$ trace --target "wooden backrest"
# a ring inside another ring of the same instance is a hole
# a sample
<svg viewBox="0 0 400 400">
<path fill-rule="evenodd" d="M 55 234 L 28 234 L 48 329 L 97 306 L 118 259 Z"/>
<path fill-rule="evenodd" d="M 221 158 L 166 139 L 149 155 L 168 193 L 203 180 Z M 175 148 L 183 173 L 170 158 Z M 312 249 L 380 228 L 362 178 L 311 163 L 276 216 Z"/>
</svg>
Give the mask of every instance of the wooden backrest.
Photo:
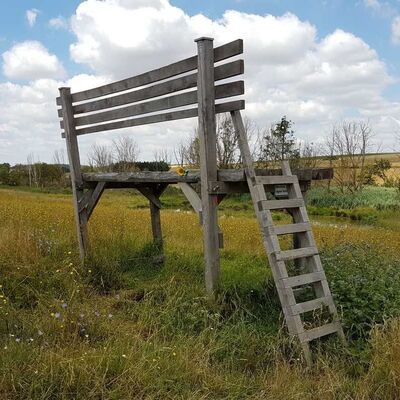
<svg viewBox="0 0 400 400">
<path fill-rule="evenodd" d="M 91 89 L 71 94 L 67 93 L 65 98 L 57 97 L 58 113 L 61 120 L 59 125 L 63 131 L 67 116 L 69 126 L 73 126 L 75 135 L 80 135 L 185 118 L 197 117 L 198 113 L 198 99 L 197 80 L 198 56 L 194 56 L 169 65 L 129 78 Z M 228 59 L 243 53 L 243 41 L 239 39 L 214 49 L 214 82 L 216 82 L 242 74 L 244 70 L 244 60 L 237 60 L 215 65 L 215 63 Z M 238 80 L 215 85 L 215 100 L 238 96 L 244 94 L 244 81 Z M 244 109 L 244 100 L 236 100 L 215 103 L 215 113 L 221 113 Z M 186 108 L 195 103 L 196 107 Z"/>
</svg>

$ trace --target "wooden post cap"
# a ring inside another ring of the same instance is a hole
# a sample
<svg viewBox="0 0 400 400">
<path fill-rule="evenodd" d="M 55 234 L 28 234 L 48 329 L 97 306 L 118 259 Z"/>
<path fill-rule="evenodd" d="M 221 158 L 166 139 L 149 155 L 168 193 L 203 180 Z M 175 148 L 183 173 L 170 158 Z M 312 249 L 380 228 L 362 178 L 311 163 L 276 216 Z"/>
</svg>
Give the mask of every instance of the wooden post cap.
<svg viewBox="0 0 400 400">
<path fill-rule="evenodd" d="M 214 39 L 215 38 L 207 37 L 202 37 L 195 39 L 194 42 L 204 41 L 208 40 L 209 41 L 213 41 Z"/>
</svg>

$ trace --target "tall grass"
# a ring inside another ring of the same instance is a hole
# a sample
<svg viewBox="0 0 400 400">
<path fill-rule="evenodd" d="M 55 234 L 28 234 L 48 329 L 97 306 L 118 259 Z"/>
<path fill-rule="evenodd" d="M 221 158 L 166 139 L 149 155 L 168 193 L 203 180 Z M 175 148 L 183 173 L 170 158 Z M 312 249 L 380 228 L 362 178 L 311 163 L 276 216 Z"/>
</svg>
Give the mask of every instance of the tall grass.
<svg viewBox="0 0 400 400">
<path fill-rule="evenodd" d="M 0 399 L 8 399 L 290 399 L 344 399 L 395 398 L 399 396 L 398 344 L 399 325 L 393 318 L 389 324 L 383 321 L 394 317 L 399 298 L 399 277 L 395 274 L 400 244 L 400 233 L 376 229 L 315 226 L 317 242 L 324 251 L 323 259 L 349 334 L 350 348 L 344 349 L 334 339 L 315 344 L 316 364 L 313 371 L 306 371 L 298 344 L 289 339 L 283 326 L 280 308 L 262 247 L 255 219 L 225 216 L 220 219 L 227 247 L 222 251 L 222 281 L 220 295 L 216 302 L 210 302 L 204 294 L 201 234 L 196 216 L 191 212 L 162 211 L 163 228 L 166 241 L 166 264 L 159 265 L 156 250 L 150 244 L 150 223 L 148 210 L 133 208 L 130 195 L 106 195 L 93 215 L 90 225 L 92 252 L 85 269 L 79 267 L 70 197 L 1 190 L 0 197 Z M 357 295 L 366 285 L 373 290 L 376 285 L 376 296 Z M 369 302 L 373 307 L 366 326 L 362 314 L 366 312 Z M 381 278 L 375 286 L 377 273 Z"/>
<path fill-rule="evenodd" d="M 360 191 L 353 194 L 349 193 L 342 193 L 336 188 L 329 190 L 327 188 L 319 187 L 315 187 L 307 192 L 307 200 L 310 205 L 318 207 L 331 207 L 339 209 L 350 209 L 368 207 L 378 210 L 394 209 L 396 210 L 400 209 L 400 196 L 395 188 L 389 188 L 369 186 Z"/>
</svg>

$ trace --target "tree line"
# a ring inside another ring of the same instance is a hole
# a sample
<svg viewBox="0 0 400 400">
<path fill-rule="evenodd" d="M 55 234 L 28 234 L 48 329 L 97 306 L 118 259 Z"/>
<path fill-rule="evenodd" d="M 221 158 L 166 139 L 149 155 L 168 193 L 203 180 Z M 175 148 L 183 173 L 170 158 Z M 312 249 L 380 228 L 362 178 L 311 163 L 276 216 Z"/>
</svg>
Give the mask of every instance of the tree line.
<svg viewBox="0 0 400 400">
<path fill-rule="evenodd" d="M 387 172 L 391 167 L 390 160 L 376 160 L 372 166 L 366 162 L 366 156 L 372 145 L 373 132 L 368 121 L 344 121 L 333 126 L 325 141 L 318 144 L 310 142 L 300 142 L 295 136 L 294 123 L 284 115 L 279 121 L 268 127 L 260 128 L 251 120 L 245 118 L 245 127 L 254 160 L 259 168 L 278 168 L 281 160 L 288 159 L 293 168 L 314 168 L 318 166 L 328 166 L 336 168 L 333 184 L 342 191 L 359 191 L 366 184 L 375 184 L 378 178 L 385 184 L 399 184 L 387 176 Z M 138 144 L 130 137 L 121 137 L 114 140 L 111 145 L 94 144 L 87 155 L 88 165 L 82 166 L 83 172 L 128 172 L 144 170 L 169 170 L 171 164 L 195 169 L 200 167 L 200 148 L 197 128 L 190 137 L 173 148 L 170 152 L 165 149 L 159 150 L 153 154 L 153 160 L 149 162 L 138 162 L 140 151 Z M 70 184 L 68 175 L 69 169 L 63 151 L 57 150 L 54 154 L 52 164 L 35 161 L 33 155 L 28 156 L 26 164 L 18 164 L 12 167 L 8 164 L 0 164 L 0 184 L 41 187 L 52 186 L 66 187 Z M 237 139 L 230 115 L 217 115 L 216 126 L 218 168 L 241 168 L 241 158 Z"/>
</svg>

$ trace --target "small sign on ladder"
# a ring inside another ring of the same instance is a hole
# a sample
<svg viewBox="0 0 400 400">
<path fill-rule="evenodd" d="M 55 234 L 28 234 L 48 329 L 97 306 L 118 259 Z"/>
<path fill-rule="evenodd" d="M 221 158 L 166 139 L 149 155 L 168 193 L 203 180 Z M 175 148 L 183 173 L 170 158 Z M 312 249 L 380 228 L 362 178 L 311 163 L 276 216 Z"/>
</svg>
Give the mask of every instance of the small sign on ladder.
<svg viewBox="0 0 400 400">
<path fill-rule="evenodd" d="M 287 186 L 285 185 L 275 185 L 274 190 L 274 196 L 277 200 L 282 199 L 287 199 L 288 197 L 288 193 Z"/>
</svg>

